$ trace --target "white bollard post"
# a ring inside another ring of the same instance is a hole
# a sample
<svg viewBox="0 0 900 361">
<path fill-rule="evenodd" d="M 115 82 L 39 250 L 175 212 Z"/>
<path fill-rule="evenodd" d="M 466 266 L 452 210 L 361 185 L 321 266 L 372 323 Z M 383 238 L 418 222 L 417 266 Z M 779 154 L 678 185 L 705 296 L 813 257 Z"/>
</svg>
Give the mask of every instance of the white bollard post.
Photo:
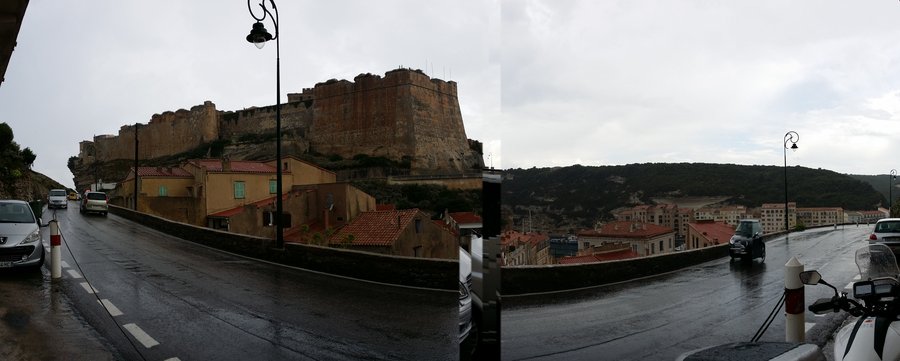
<svg viewBox="0 0 900 361">
<path fill-rule="evenodd" d="M 804 265 L 800 263 L 796 257 L 792 257 L 785 265 L 785 310 L 786 314 L 785 333 L 785 338 L 786 342 L 801 343 L 805 341 L 805 304 L 804 285 L 800 280 L 799 275 L 804 269 Z"/>
<path fill-rule="evenodd" d="M 61 238 L 59 232 L 58 221 L 54 219 L 48 222 L 50 230 L 51 254 L 51 279 L 57 279 L 61 278 L 61 252 L 60 248 L 61 244 Z"/>
</svg>

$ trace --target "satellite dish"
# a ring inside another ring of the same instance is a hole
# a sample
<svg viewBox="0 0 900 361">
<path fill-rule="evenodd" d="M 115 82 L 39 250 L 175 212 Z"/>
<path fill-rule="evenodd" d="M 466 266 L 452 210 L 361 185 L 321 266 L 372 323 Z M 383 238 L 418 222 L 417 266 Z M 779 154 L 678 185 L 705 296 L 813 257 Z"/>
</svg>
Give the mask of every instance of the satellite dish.
<svg viewBox="0 0 900 361">
<path fill-rule="evenodd" d="M 331 211 L 333 209 L 334 203 L 334 199 L 333 194 L 329 193 L 326 196 L 326 204 L 328 211 Z"/>
</svg>

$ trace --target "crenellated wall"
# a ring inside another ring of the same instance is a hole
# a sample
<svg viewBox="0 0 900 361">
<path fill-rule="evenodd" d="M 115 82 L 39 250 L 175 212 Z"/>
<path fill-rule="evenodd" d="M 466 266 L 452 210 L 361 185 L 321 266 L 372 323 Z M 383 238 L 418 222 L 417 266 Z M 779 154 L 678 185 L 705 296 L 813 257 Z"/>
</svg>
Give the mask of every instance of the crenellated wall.
<svg viewBox="0 0 900 361">
<path fill-rule="evenodd" d="M 314 115 L 310 130 L 310 142 L 313 150 L 325 154 L 338 154 L 346 158 L 359 154 L 382 156 L 399 161 L 404 157 L 410 157 L 414 174 L 443 173 L 457 173 L 470 169 L 477 161 L 468 145 L 458 101 L 456 83 L 430 78 L 422 72 L 408 69 L 398 69 L 386 73 L 384 77 L 370 74 L 362 74 L 354 78 L 354 82 L 333 80 L 317 84 L 314 89 Z"/>
<path fill-rule="evenodd" d="M 189 110 L 181 109 L 175 112 L 169 111 L 159 114 L 154 114 L 148 123 L 138 125 L 138 131 L 139 157 L 143 159 L 160 157 L 175 154 L 193 149 L 199 145 L 218 139 L 218 113 L 213 102 L 207 101 L 200 105 L 194 106 Z M 133 159 L 134 155 L 135 125 L 123 125 L 117 135 L 103 135 L 95 136 L 93 140 L 93 146 L 87 142 L 81 142 L 81 153 L 79 157 L 86 161 L 92 158 L 99 160 Z"/>
<path fill-rule="evenodd" d="M 308 148 L 322 154 L 336 154 L 348 159 L 360 154 L 385 157 L 400 162 L 409 158 L 412 175 L 443 174 L 458 174 L 472 171 L 480 161 L 480 156 L 470 149 L 458 103 L 456 82 L 430 78 L 419 70 L 395 69 L 383 75 L 360 74 L 352 81 L 333 79 L 295 93 L 287 94 L 288 102 L 282 105 L 282 133 L 288 139 L 308 141 Z M 219 111 L 212 102 L 207 101 L 190 109 L 153 115 L 148 124 L 138 125 L 140 159 L 172 155 L 194 149 L 200 145 L 220 139 L 238 140 L 246 134 L 267 135 L 275 133 L 276 106 L 252 107 L 236 111 Z M 134 125 L 121 126 L 117 135 L 100 135 L 89 141 L 81 142 L 79 155 L 82 164 L 134 158 Z"/>
</svg>

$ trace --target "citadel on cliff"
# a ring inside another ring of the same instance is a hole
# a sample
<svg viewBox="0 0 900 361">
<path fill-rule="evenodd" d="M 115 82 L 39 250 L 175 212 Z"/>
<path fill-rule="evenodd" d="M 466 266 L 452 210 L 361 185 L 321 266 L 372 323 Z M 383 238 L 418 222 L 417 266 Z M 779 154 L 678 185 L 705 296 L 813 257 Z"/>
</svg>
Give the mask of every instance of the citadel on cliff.
<svg viewBox="0 0 900 361">
<path fill-rule="evenodd" d="M 296 93 L 287 93 L 288 101 L 281 105 L 284 155 L 298 155 L 308 153 L 339 156 L 346 159 L 359 155 L 386 158 L 409 166 L 409 176 L 440 177 L 478 173 L 483 166 L 479 142 L 469 140 L 466 135 L 458 101 L 456 82 L 430 78 L 420 70 L 401 68 L 386 72 L 384 77 L 367 73 L 356 76 L 353 82 L 332 79 Z M 139 156 L 141 160 L 176 155 L 219 140 L 236 140 L 249 135 L 269 135 L 275 133 L 275 106 L 253 107 L 237 111 L 218 111 L 214 103 L 207 101 L 190 109 L 153 115 L 148 124 L 137 124 Z M 98 180 L 89 165 L 134 158 L 136 125 L 123 125 L 117 135 L 98 135 L 91 141 L 81 141 L 78 157 L 74 160 L 75 185 L 81 189 Z M 122 179 L 108 179 L 114 182 Z"/>
</svg>

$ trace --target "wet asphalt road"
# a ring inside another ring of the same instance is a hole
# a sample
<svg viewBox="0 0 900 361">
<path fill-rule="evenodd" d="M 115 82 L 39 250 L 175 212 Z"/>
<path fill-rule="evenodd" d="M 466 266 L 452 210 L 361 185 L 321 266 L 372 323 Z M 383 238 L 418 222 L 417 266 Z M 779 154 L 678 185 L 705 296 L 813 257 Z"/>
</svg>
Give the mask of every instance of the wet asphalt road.
<svg viewBox="0 0 900 361">
<path fill-rule="evenodd" d="M 664 275 L 581 291 L 522 297 L 505 297 L 501 316 L 502 338 L 502 359 L 507 360 L 673 360 L 685 352 L 714 345 L 750 340 L 776 305 L 784 289 L 784 264 L 795 255 L 807 269 L 818 269 L 824 279 L 840 288 L 851 282 L 858 273 L 853 258 L 856 249 L 865 245 L 871 228 L 863 225 L 810 230 L 767 241 L 767 258 L 763 264 L 758 260 L 749 265 L 730 261 L 727 257 Z M 843 319 L 841 314 L 816 316 L 806 311 L 807 341 L 823 345 L 829 334 L 838 327 Z M 760 341 L 784 341 L 784 317 L 783 307 Z M 832 291 L 824 286 L 806 286 L 805 291 L 806 305 L 810 304 L 818 298 L 832 296 Z"/>
<path fill-rule="evenodd" d="M 44 342 L 41 332 L 62 339 L 76 349 L 83 347 L 94 353 L 82 359 L 211 360 L 337 360 L 354 359 L 429 360 L 458 360 L 456 292 L 434 291 L 389 286 L 330 276 L 261 262 L 214 250 L 175 238 L 115 216 L 82 215 L 74 208 L 56 211 L 63 239 L 63 279 L 49 283 L 49 273 L 2 277 L 2 303 L 25 303 L 24 297 L 7 293 L 31 293 L 38 300 L 58 299 L 56 308 L 25 308 L 15 311 L 32 321 L 25 327 L 36 332 L 34 337 L 17 336 L 15 326 L 0 326 L 0 336 L 13 335 L 22 341 L 10 351 L 0 345 L 0 355 L 21 355 L 12 359 L 71 359 L 65 351 L 34 351 L 27 346 Z M 53 327 L 60 322 L 77 334 L 69 336 Z M 43 218 L 49 220 L 54 211 L 45 211 Z M 48 231 L 45 227 L 45 244 L 49 244 Z"/>
</svg>

